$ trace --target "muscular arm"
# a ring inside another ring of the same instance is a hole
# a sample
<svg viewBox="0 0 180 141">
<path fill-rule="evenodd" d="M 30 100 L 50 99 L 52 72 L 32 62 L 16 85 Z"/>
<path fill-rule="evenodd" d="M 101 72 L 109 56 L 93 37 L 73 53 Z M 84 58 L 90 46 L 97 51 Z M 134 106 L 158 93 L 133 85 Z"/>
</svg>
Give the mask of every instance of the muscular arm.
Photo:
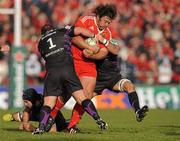
<svg viewBox="0 0 180 141">
<path fill-rule="evenodd" d="M 83 53 L 85 57 L 90 59 L 99 60 L 103 59 L 107 56 L 108 52 L 109 51 L 105 48 L 101 48 L 99 52 L 96 54 L 91 54 L 87 53 L 87 52 L 86 48 L 84 51 L 83 49 Z"/>
<path fill-rule="evenodd" d="M 72 42 L 81 49 L 87 49 L 94 53 L 97 53 L 99 51 L 99 47 L 97 45 L 93 46 L 88 45 L 85 41 L 81 36 L 77 36 L 72 38 Z"/>
<path fill-rule="evenodd" d="M 108 41 L 107 39 L 103 38 L 101 34 L 98 34 L 97 37 L 100 43 L 101 43 L 106 47 L 109 52 L 115 55 L 118 55 L 119 52 L 121 47 L 116 40 L 112 39 L 114 40 Z"/>
<path fill-rule="evenodd" d="M 111 53 L 115 55 L 118 55 L 119 52 L 121 47 L 116 41 L 117 40 L 113 40 L 109 41 L 105 39 L 100 36 L 98 36 L 100 42 L 106 46 L 107 50 Z"/>
<path fill-rule="evenodd" d="M 91 38 L 95 37 L 95 34 L 90 31 L 87 29 L 80 27 L 75 27 L 74 30 L 74 34 L 77 35 L 82 35 L 86 37 L 91 37 Z"/>
<path fill-rule="evenodd" d="M 27 107 L 26 106 L 23 112 L 23 115 L 22 122 L 20 126 L 20 129 L 26 131 L 34 131 L 35 129 L 35 127 L 29 122 L 30 118 L 30 109 Z"/>
<path fill-rule="evenodd" d="M 72 38 L 72 42 L 77 46 L 82 49 L 90 49 L 91 47 L 91 46 L 87 44 L 81 36 L 76 36 Z"/>
<path fill-rule="evenodd" d="M 107 56 L 108 52 L 109 51 L 105 48 L 101 48 L 99 52 L 95 54 L 91 54 L 91 55 L 86 52 L 87 50 L 86 49 L 90 49 L 94 47 L 88 45 L 81 36 L 77 36 L 72 38 L 72 42 L 77 46 L 82 49 L 85 49 L 83 52 L 83 54 L 84 54 L 86 58 L 93 59 L 103 59 Z"/>
<path fill-rule="evenodd" d="M 23 123 L 25 123 L 29 122 L 30 114 L 30 108 L 26 107 L 25 108 L 23 112 L 23 116 L 22 119 Z"/>
<path fill-rule="evenodd" d="M 113 44 L 109 42 L 109 44 L 105 47 L 109 50 L 108 51 L 115 55 L 119 55 L 118 54 L 120 50 L 120 46 L 114 45 Z"/>
</svg>

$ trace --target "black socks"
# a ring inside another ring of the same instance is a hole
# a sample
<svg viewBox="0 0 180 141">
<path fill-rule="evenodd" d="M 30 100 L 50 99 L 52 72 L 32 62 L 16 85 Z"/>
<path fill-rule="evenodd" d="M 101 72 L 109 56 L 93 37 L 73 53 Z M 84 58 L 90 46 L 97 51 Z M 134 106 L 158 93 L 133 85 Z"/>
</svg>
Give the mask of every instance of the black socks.
<svg viewBox="0 0 180 141">
<path fill-rule="evenodd" d="M 83 101 L 82 102 L 82 106 L 85 111 L 96 120 L 100 118 L 94 105 L 92 101 L 88 99 L 87 99 Z"/>
<path fill-rule="evenodd" d="M 138 97 L 136 92 L 135 91 L 128 94 L 129 101 L 132 107 L 134 108 L 135 112 L 140 109 Z"/>
</svg>

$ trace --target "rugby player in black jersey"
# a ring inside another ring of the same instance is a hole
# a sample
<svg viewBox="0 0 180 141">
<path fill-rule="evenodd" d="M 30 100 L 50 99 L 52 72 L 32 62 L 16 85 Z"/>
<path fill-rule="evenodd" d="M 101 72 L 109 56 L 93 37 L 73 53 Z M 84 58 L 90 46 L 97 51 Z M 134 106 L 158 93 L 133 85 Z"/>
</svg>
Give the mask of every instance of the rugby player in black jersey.
<svg viewBox="0 0 180 141">
<path fill-rule="evenodd" d="M 96 54 L 89 54 L 85 49 L 83 52 L 85 57 L 91 59 L 96 60 L 97 71 L 97 75 L 96 86 L 94 92 L 94 96 L 101 94 L 103 90 L 107 88 L 107 89 L 118 92 L 126 92 L 128 95 L 129 101 L 135 112 L 136 116 L 136 121 L 141 122 L 146 115 L 148 111 L 149 110 L 147 105 L 146 105 L 141 108 L 140 109 L 138 96 L 134 85 L 130 80 L 123 78 L 122 77 L 119 72 L 120 72 L 118 68 L 117 67 L 117 55 L 121 48 L 118 44 L 114 45 L 114 43 L 105 39 L 103 39 L 107 41 L 103 41 L 102 43 L 106 43 L 106 52 L 101 50 Z M 73 126 L 75 126 L 81 118 L 82 114 L 83 116 L 84 111 L 80 105 L 76 111 L 72 113 L 72 116 L 68 128 L 70 131 L 73 130 Z M 73 40 L 73 43 L 78 45 L 79 46 L 84 46 L 85 43 L 81 37 L 81 40 Z M 100 57 L 102 56 L 107 56 L 104 58 Z M 73 131 L 71 132 L 75 132 L 77 131 Z"/>
<path fill-rule="evenodd" d="M 86 98 L 81 84 L 75 72 L 73 64 L 73 59 L 71 53 L 71 37 L 75 36 L 76 35 L 81 35 L 89 37 L 94 37 L 94 34 L 92 33 L 88 30 L 78 27 L 70 27 L 58 29 L 54 28 L 50 25 L 45 25 L 42 29 L 42 36 L 39 42 L 38 48 L 41 55 L 44 59 L 45 61 L 46 71 L 47 71 L 44 84 L 44 103 L 42 109 L 41 107 L 40 116 L 39 127 L 32 133 L 35 134 L 40 134 L 44 133 L 47 122 L 51 111 L 55 105 L 57 98 L 61 93 L 62 91 L 62 87 L 65 87 L 70 94 L 75 98 L 76 102 L 78 102 L 89 115 L 92 116 L 101 129 L 106 129 L 107 124 L 102 120 L 98 114 L 96 109 L 92 101 Z M 94 48 L 89 48 L 94 51 L 97 47 L 92 47 Z"/>
<path fill-rule="evenodd" d="M 35 89 L 31 88 L 29 88 L 25 90 L 24 89 L 22 97 L 24 104 L 24 109 L 21 111 L 10 114 L 6 114 L 3 116 L 3 120 L 6 121 L 16 121 L 21 122 L 19 129 L 25 131 L 29 131 L 31 132 L 35 130 L 35 128 L 31 123 L 30 121 L 39 121 L 40 114 L 40 110 L 43 105 L 43 100 L 44 98 L 42 94 L 38 93 Z M 54 125 L 52 129 L 51 127 L 51 131 L 54 132 L 58 131 L 59 132 L 66 128 L 68 124 L 60 111 L 58 111 L 56 116 L 55 119 L 55 127 Z"/>
<path fill-rule="evenodd" d="M 135 89 L 135 85 L 129 79 L 123 78 L 122 77 L 120 73 L 120 71 L 118 67 L 117 56 L 118 52 L 116 52 L 118 45 L 120 50 L 120 45 L 117 44 L 117 42 L 115 46 L 111 41 L 108 47 L 108 48 L 107 48 L 109 52 L 106 57 L 105 59 L 100 60 L 96 60 L 97 73 L 98 73 L 97 77 L 97 81 L 95 91 L 95 95 L 100 94 L 101 94 L 104 89 L 107 89 L 118 92 L 126 92 L 128 95 L 129 101 L 134 110 L 136 114 L 136 118 L 138 122 L 141 122 L 146 114 L 146 113 L 148 110 L 148 106 L 146 105 L 141 108 L 140 109 L 138 97 L 137 93 Z M 90 55 L 85 53 L 86 54 L 85 56 L 92 59 L 96 59 L 97 58 L 92 56 L 94 55 Z M 112 51 L 114 47 L 114 51 L 112 53 Z M 109 48 L 111 48 L 111 50 L 108 49 Z"/>
</svg>

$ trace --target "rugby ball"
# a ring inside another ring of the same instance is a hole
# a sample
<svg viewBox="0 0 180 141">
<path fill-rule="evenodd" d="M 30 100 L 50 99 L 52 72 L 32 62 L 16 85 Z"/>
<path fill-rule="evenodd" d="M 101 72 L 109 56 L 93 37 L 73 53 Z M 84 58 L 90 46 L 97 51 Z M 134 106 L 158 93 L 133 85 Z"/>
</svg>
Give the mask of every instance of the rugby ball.
<svg viewBox="0 0 180 141">
<path fill-rule="evenodd" d="M 97 44 L 95 39 L 93 38 L 88 38 L 85 40 L 87 44 L 88 43 L 90 46 L 95 46 Z"/>
</svg>

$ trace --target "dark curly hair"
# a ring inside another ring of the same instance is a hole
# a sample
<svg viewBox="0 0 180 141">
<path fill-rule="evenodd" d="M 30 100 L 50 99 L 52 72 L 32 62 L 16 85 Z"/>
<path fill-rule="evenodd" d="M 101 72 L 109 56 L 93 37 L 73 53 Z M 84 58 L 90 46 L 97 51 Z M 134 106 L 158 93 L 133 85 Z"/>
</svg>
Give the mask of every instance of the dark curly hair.
<svg viewBox="0 0 180 141">
<path fill-rule="evenodd" d="M 23 99 L 24 100 L 28 100 L 32 102 L 32 104 L 35 104 L 35 101 L 39 101 L 42 105 L 43 103 L 43 98 L 42 94 L 39 94 L 36 90 L 32 88 L 30 88 L 23 90 L 22 100 Z"/>
<path fill-rule="evenodd" d="M 106 16 L 112 19 L 113 19 L 117 16 L 117 12 L 116 7 L 114 4 L 104 4 L 106 5 L 101 4 L 95 8 L 94 12 L 98 17 L 99 15 L 99 19 L 100 18 L 104 16 Z"/>
</svg>

